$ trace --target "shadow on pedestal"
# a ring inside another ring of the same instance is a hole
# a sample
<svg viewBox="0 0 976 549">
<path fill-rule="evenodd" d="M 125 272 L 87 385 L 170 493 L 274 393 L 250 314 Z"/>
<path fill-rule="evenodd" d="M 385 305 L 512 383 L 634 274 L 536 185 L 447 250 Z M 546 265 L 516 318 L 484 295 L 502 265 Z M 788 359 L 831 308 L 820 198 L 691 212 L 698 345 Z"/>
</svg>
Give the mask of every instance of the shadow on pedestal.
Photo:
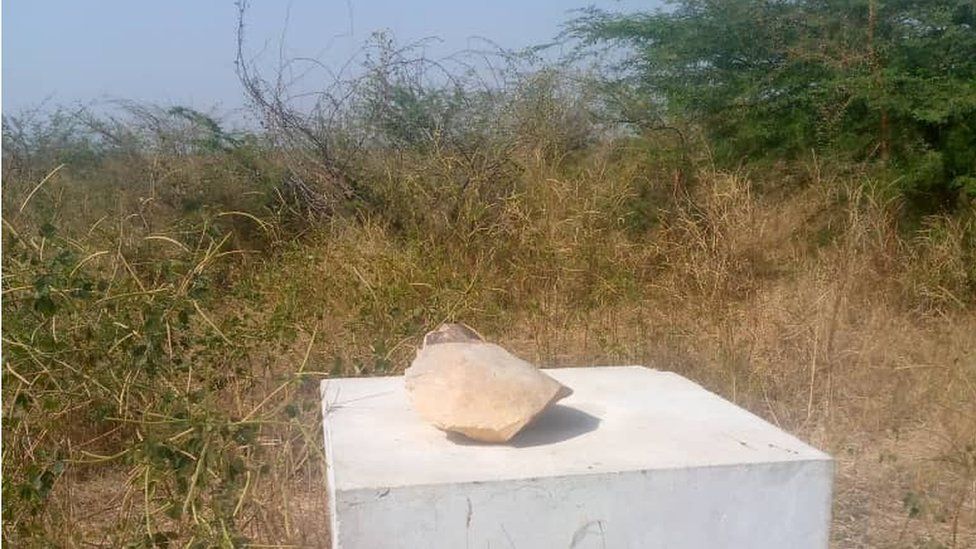
<svg viewBox="0 0 976 549">
<path fill-rule="evenodd" d="M 556 404 L 545 411 L 522 431 L 506 444 L 516 448 L 524 448 L 559 443 L 596 430 L 599 426 L 601 420 L 597 417 L 583 411 L 564 405 Z M 459 445 L 472 446 L 490 446 L 494 444 L 475 441 L 457 433 L 447 433 L 447 439 Z"/>
</svg>

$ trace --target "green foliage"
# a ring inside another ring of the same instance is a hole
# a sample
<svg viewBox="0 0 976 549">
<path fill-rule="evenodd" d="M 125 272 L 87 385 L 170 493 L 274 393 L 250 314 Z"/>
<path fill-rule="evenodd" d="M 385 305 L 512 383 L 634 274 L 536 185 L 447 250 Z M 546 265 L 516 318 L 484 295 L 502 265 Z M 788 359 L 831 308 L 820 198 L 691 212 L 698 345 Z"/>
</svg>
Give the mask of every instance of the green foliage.
<svg viewBox="0 0 976 549">
<path fill-rule="evenodd" d="M 973 126 L 976 115 L 976 8 L 969 0 L 905 0 L 886 2 L 871 0 L 807 0 L 796 2 L 761 0 L 678 0 L 666 11 L 628 15 L 611 14 L 593 8 L 571 23 L 570 32 L 588 44 L 608 43 L 629 46 L 631 53 L 622 63 L 620 80 L 673 118 L 700 125 L 707 131 L 721 157 L 732 159 L 805 154 L 811 149 L 837 153 L 855 160 L 889 160 L 906 175 L 902 183 L 905 193 L 926 208 L 954 205 L 962 190 L 972 188 L 969 178 L 976 174 L 976 136 Z"/>
<path fill-rule="evenodd" d="M 77 171 L 95 170 L 105 149 L 98 136 L 87 130 L 82 119 L 75 114 L 61 107 L 47 113 L 37 110 L 14 114 L 3 113 L 2 122 L 3 170 L 5 177 L 12 173 L 30 179 L 38 179 L 43 176 L 42 170 L 50 170 L 61 163 L 68 163 Z"/>
<path fill-rule="evenodd" d="M 78 253 L 76 242 L 48 221 L 38 229 L 36 238 L 5 229 L 4 288 L 13 292 L 3 300 L 5 354 L 4 387 L 17 387 L 14 405 L 4 407 L 4 449 L 19 459 L 5 459 L 3 493 L 4 539 L 12 535 L 31 537 L 43 535 L 38 519 L 66 467 L 116 460 L 143 472 L 152 501 L 169 499 L 166 508 L 177 511 L 204 504 L 232 529 L 231 511 L 209 503 L 210 498 L 224 493 L 236 497 L 241 490 L 235 424 L 213 406 L 213 394 L 204 388 L 218 388 L 238 374 L 236 349 L 201 321 L 198 302 L 209 299 L 215 255 L 220 253 L 220 241 L 191 252 L 192 242 L 176 243 L 188 251 L 152 259 L 145 247 L 120 244 L 111 262 L 104 261 L 105 254 Z M 216 477 L 189 474 L 204 461 Z M 82 453 L 72 448 L 90 438 Z"/>
<path fill-rule="evenodd" d="M 168 109 L 167 114 L 184 119 L 194 126 L 199 129 L 200 135 L 192 137 L 191 142 L 198 146 L 204 151 L 209 152 L 230 151 L 242 145 L 243 139 L 225 131 L 214 118 L 191 108 L 180 106 Z"/>
<path fill-rule="evenodd" d="M 440 65 L 424 56 L 424 41 L 400 48 L 389 33 L 379 32 L 373 35 L 363 66 L 366 75 L 355 85 L 350 108 L 351 113 L 366 132 L 371 144 L 399 149 L 420 149 L 431 146 L 458 126 L 456 120 L 467 99 L 460 81 L 456 80 Z"/>
<path fill-rule="evenodd" d="M 61 506 L 74 484 L 93 474 L 112 474 L 112 498 L 133 498 L 146 509 L 136 524 L 121 524 L 106 542 L 114 546 L 153 546 L 176 540 L 189 547 L 241 546 L 257 473 L 270 459 L 260 448 L 256 437 L 269 419 L 297 426 L 312 413 L 302 408 L 282 413 L 303 379 L 287 375 L 273 381 L 282 386 L 263 406 L 233 409 L 221 404 L 248 392 L 252 377 L 246 367 L 250 341 L 266 341 L 278 335 L 257 336 L 247 311 L 220 312 L 221 298 L 246 252 L 240 246 L 273 246 L 277 235 L 268 221 L 275 213 L 261 208 L 267 152 L 246 138 L 228 134 L 208 116 L 180 108 L 167 112 L 147 108 L 122 125 L 103 119 L 90 119 L 115 137 L 101 143 L 89 131 L 58 117 L 18 132 L 12 119 L 5 119 L 5 147 L 27 145 L 26 163 L 4 173 L 3 280 L 3 523 L 4 544 L 56 545 L 85 534 L 64 515 Z M 72 164 L 54 172 L 42 186 L 29 175 L 51 172 L 51 162 L 74 160 L 57 154 L 59 145 L 69 152 L 87 143 L 93 153 L 83 165 Z M 179 206 L 187 197 L 200 200 L 201 206 L 191 211 Z M 49 154 L 46 134 L 60 135 L 60 142 Z M 137 520 L 128 510 L 120 509 L 120 520 Z M 244 186 L 258 201 L 241 197 Z M 51 523 L 59 521 L 64 531 L 51 531 Z"/>
</svg>

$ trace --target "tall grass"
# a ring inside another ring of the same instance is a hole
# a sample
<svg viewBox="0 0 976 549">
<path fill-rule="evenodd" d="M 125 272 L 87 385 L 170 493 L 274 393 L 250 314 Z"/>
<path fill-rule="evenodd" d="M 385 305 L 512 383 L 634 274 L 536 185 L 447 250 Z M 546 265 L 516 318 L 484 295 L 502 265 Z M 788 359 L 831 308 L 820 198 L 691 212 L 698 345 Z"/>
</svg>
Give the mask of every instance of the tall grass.
<svg viewBox="0 0 976 549">
<path fill-rule="evenodd" d="M 635 362 L 677 371 L 833 453 L 839 460 L 834 536 L 838 546 L 966 546 L 976 542 L 976 230 L 972 213 L 927 218 L 918 230 L 902 227 L 898 201 L 884 198 L 868 173 L 832 171 L 820 163 L 733 174 L 677 160 L 657 135 L 610 139 L 576 115 L 578 95 L 555 89 L 550 75 L 520 84 L 491 108 L 506 115 L 463 135 L 428 132 L 422 144 L 378 140 L 357 152 L 350 172 L 364 193 L 327 216 L 308 216 L 286 183 L 292 173 L 314 189 L 313 171 L 293 170 L 293 152 L 276 150 L 256 137 L 230 135 L 185 113 L 144 109 L 114 123 L 85 120 L 126 147 L 99 139 L 71 141 L 74 161 L 52 152 L 27 160 L 18 150 L 41 150 L 6 134 L 3 206 L 3 541 L 19 545 L 324 545 L 327 539 L 317 382 L 327 376 L 396 375 L 406 367 L 423 333 L 444 321 L 460 320 L 545 367 Z"/>
</svg>

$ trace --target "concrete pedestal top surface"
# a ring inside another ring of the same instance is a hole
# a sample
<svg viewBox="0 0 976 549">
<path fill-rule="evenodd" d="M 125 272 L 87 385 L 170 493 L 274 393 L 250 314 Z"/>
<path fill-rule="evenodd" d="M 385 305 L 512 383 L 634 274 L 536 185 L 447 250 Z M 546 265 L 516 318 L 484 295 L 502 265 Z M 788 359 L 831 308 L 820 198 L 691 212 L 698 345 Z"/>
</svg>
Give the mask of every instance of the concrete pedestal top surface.
<svg viewBox="0 0 976 549">
<path fill-rule="evenodd" d="M 636 366 L 618 367 L 549 369 L 545 372 L 575 391 L 555 405 L 506 445 L 478 443 L 431 427 L 413 411 L 401 377 L 335 379 L 322 381 L 322 395 L 334 547 L 827 547 L 833 465 L 829 456 L 679 375 Z"/>
</svg>

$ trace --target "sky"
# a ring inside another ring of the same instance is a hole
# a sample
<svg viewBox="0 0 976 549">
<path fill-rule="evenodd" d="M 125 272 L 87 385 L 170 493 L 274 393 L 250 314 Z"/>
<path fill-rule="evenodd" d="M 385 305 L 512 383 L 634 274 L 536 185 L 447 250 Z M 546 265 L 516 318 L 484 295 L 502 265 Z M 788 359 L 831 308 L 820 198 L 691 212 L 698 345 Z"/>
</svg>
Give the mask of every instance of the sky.
<svg viewBox="0 0 976 549">
<path fill-rule="evenodd" d="M 245 102 L 234 69 L 237 9 L 234 0 L 3 0 L 2 9 L 2 110 L 8 114 L 43 105 L 68 105 L 122 99 L 227 112 L 241 107 Z M 572 11 L 589 5 L 625 12 L 651 9 L 661 3 L 656 0 L 489 0 L 475 1 L 447 0 L 250 0 L 246 21 L 247 55 L 265 62 L 279 58 L 314 57 L 333 69 L 342 68 L 374 31 L 388 29 L 400 44 L 431 37 L 441 40 L 429 46 L 435 56 L 483 45 L 478 38 L 486 38 L 505 48 L 518 49 L 550 41 L 560 30 L 560 25 L 573 16 Z"/>
</svg>

